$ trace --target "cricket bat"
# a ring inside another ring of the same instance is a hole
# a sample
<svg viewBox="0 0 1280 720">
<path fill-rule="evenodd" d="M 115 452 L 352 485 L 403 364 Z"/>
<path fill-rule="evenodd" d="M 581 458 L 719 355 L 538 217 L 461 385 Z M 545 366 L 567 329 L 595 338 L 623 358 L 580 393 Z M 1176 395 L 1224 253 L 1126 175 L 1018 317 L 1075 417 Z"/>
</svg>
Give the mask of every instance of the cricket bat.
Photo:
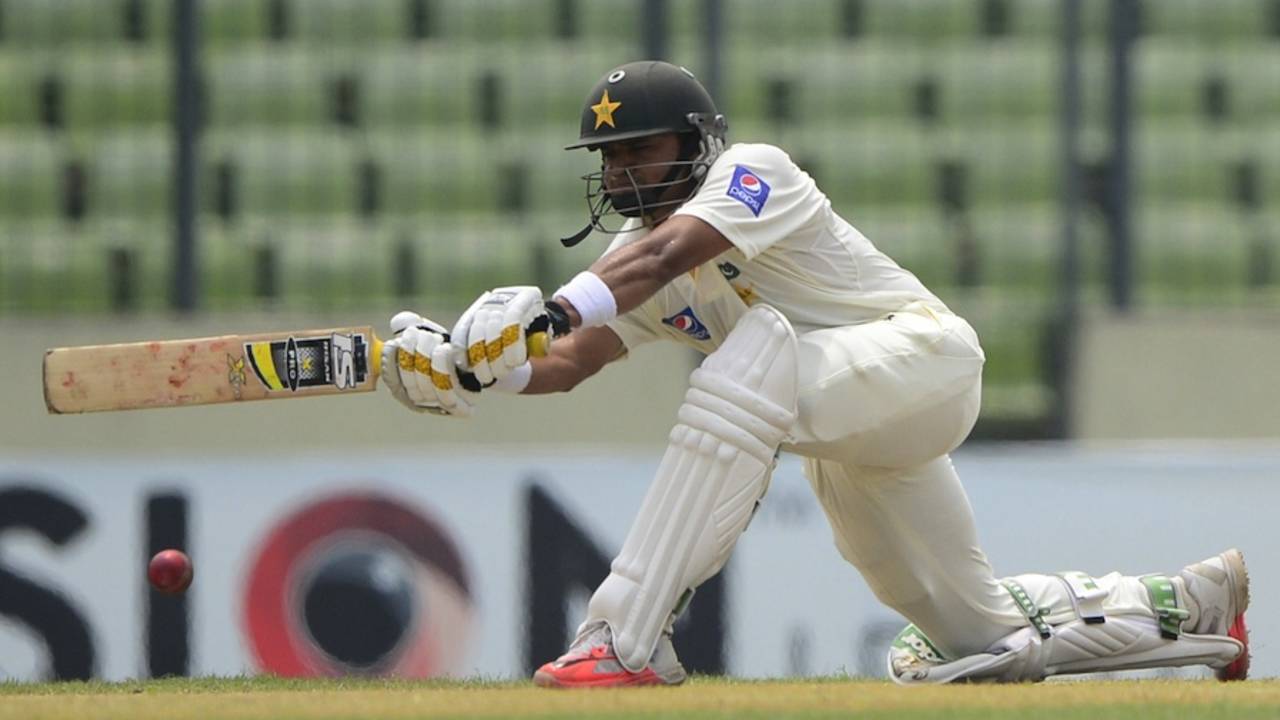
<svg viewBox="0 0 1280 720">
<path fill-rule="evenodd" d="M 132 343 L 55 348 L 46 351 L 43 363 L 44 392 L 48 412 L 58 414 L 168 407 L 369 392 L 375 390 L 381 367 L 382 343 L 368 326 Z M 526 343 L 531 356 L 546 356 L 550 340 L 547 332 L 529 332 Z"/>
</svg>

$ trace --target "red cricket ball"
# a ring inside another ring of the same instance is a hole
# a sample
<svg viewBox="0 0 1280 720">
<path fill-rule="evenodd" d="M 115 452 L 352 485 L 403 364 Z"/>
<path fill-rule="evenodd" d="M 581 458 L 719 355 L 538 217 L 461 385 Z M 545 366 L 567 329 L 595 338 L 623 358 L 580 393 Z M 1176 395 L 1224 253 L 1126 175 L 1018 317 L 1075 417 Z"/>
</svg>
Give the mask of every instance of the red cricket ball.
<svg viewBox="0 0 1280 720">
<path fill-rule="evenodd" d="M 151 584 L 156 590 L 171 594 L 183 593 L 191 584 L 194 574 L 192 562 L 186 554 L 176 549 L 166 549 L 155 554 L 151 559 L 148 566 L 148 578 Z"/>
</svg>

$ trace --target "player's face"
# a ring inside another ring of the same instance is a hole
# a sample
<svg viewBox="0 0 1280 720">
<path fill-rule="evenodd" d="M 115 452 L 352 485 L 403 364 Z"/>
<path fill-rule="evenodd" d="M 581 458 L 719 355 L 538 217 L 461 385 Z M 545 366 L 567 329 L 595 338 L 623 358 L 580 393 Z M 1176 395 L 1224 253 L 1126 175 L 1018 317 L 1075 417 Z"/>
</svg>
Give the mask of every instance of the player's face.
<svg viewBox="0 0 1280 720">
<path fill-rule="evenodd" d="M 633 139 L 607 143 L 599 147 L 606 174 L 606 186 L 610 175 L 620 175 L 622 170 L 626 168 L 661 163 L 668 163 L 676 160 L 679 149 L 678 136 L 674 133 L 666 133 Z M 665 174 L 665 169 L 658 168 L 656 174 L 658 180 Z"/>
<path fill-rule="evenodd" d="M 605 144 L 600 147 L 603 174 L 602 182 L 613 206 L 623 215 L 632 216 L 638 213 L 640 199 L 647 205 L 658 200 L 666 188 L 655 188 L 650 191 L 645 190 L 646 186 L 654 186 L 666 181 L 670 168 L 670 164 L 678 159 L 680 144 L 677 134 L 668 133 Z"/>
</svg>

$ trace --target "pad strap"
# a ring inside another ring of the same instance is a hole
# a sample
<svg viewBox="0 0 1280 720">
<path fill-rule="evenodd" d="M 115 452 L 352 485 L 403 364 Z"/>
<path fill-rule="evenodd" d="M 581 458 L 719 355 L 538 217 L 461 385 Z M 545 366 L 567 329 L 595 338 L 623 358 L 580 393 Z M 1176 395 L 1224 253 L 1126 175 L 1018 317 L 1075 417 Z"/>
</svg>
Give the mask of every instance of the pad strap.
<svg viewBox="0 0 1280 720">
<path fill-rule="evenodd" d="M 1158 620 L 1162 637 L 1171 640 L 1177 640 L 1181 634 L 1181 624 L 1189 618 L 1189 612 L 1178 604 L 1176 591 L 1172 581 L 1169 577 L 1157 574 L 1143 576 L 1139 578 L 1146 588 L 1154 611 Z"/>
<path fill-rule="evenodd" d="M 1001 580 L 1002 585 L 1009 591 L 1015 603 L 1034 629 L 1038 632 L 1041 638 L 1046 639 L 1052 636 L 1052 628 L 1043 617 L 1049 609 L 1037 607 L 1025 589 L 1015 580 L 1006 578 Z"/>
<path fill-rule="evenodd" d="M 1087 624 L 1099 624 L 1105 622 L 1105 618 L 1103 610 L 1103 601 L 1108 595 L 1107 591 L 1100 587 L 1092 576 L 1078 571 L 1067 571 L 1055 574 L 1062 581 L 1067 588 L 1075 614 Z"/>
</svg>

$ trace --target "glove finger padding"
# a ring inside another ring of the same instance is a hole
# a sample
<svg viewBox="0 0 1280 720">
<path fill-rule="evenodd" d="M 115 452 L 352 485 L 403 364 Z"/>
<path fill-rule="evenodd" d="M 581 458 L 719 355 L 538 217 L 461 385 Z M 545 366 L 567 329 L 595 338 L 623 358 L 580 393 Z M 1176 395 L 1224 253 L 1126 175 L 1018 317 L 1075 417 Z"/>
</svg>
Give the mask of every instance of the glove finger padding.
<svg viewBox="0 0 1280 720">
<path fill-rule="evenodd" d="M 446 334 L 435 329 L 441 326 L 428 322 L 421 327 L 411 326 L 404 329 L 398 337 L 386 343 L 383 350 L 384 376 L 389 388 L 398 401 L 416 411 L 463 417 L 470 416 L 475 394 L 468 394 L 464 399 L 460 399 L 457 389 L 459 382 L 453 358 L 458 349 L 446 340 Z M 438 367 L 433 367 L 433 357 L 440 358 L 443 364 Z"/>
<path fill-rule="evenodd" d="M 454 329 L 453 340 L 467 350 L 461 367 L 474 373 L 480 384 L 484 386 L 505 377 L 515 368 L 524 364 L 528 358 L 526 331 L 535 319 L 546 316 L 545 304 L 540 290 L 532 286 L 512 286 L 492 290 L 482 295 L 463 315 Z"/>
<path fill-rule="evenodd" d="M 418 407 L 409 396 L 403 382 L 402 370 L 399 364 L 400 353 L 405 352 L 400 345 L 400 339 L 395 339 L 383 344 L 381 355 L 382 379 L 389 391 L 396 400 L 410 409 L 422 413 L 423 408 Z"/>
<path fill-rule="evenodd" d="M 490 298 L 492 293 L 487 291 L 480 295 L 462 315 L 454 325 L 451 335 L 451 340 L 462 349 L 460 364 L 464 369 L 475 372 L 475 364 L 472 360 L 472 328 L 478 312 Z"/>
<path fill-rule="evenodd" d="M 485 314 L 483 319 L 485 351 L 485 360 L 488 364 L 489 372 L 495 380 L 500 379 L 506 375 L 508 371 L 503 361 L 505 340 L 504 339 L 504 309 L 499 307 L 492 307 L 485 310 Z"/>
<path fill-rule="evenodd" d="M 448 330 L 441 325 L 412 311 L 404 310 L 396 314 L 390 321 L 389 325 L 393 334 L 398 335 L 410 327 L 416 327 L 433 331 L 448 336 Z"/>
<path fill-rule="evenodd" d="M 453 415 L 466 418 L 471 415 L 475 400 L 476 393 L 466 390 L 459 379 L 455 357 L 459 349 L 450 343 L 441 343 L 435 347 L 431 355 L 431 377 L 440 405 Z"/>
<path fill-rule="evenodd" d="M 505 307 L 502 319 L 501 339 L 503 348 L 502 363 L 504 368 L 500 376 L 505 377 L 512 370 L 528 361 L 526 330 L 537 317 L 546 313 L 542 293 L 535 288 L 528 288 L 529 292 L 521 292 Z"/>
<path fill-rule="evenodd" d="M 476 377 L 479 383 L 483 386 L 487 385 L 495 380 L 487 356 L 487 327 L 489 312 L 487 308 L 481 307 L 474 315 L 467 330 L 468 335 L 455 335 L 459 345 L 464 347 L 463 358 L 463 367 L 470 370 Z"/>
<path fill-rule="evenodd" d="M 401 368 L 405 375 L 404 381 L 408 395 L 419 406 L 442 406 L 431 373 L 431 356 L 437 346 L 446 343 L 442 334 L 412 327 L 406 330 L 402 335 L 402 340 L 409 349 L 408 358 L 401 357 Z"/>
</svg>

